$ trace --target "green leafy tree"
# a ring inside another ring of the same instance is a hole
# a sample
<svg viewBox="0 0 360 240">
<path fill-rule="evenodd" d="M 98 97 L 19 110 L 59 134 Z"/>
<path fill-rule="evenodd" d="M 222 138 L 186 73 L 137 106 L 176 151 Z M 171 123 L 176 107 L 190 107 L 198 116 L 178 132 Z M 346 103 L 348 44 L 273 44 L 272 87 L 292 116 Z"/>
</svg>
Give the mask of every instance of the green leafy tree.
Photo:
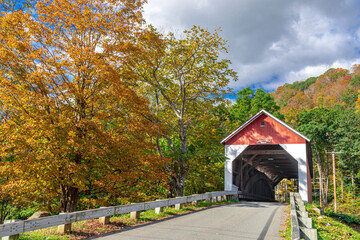
<svg viewBox="0 0 360 240">
<path fill-rule="evenodd" d="M 183 196 L 190 159 L 189 144 L 190 136 L 197 127 L 200 119 L 206 122 L 201 123 L 206 125 L 207 117 L 216 104 L 222 101 L 221 96 L 228 92 L 227 85 L 231 79 L 236 80 L 236 73 L 229 66 L 230 62 L 225 59 L 220 59 L 220 52 L 226 52 L 226 41 L 219 36 L 218 31 L 212 32 L 194 26 L 190 31 L 184 31 L 184 38 L 178 38 L 171 33 L 165 37 L 150 33 L 142 40 L 143 48 L 138 50 L 147 53 L 145 58 L 134 58 L 132 64 L 128 65 L 132 71 L 137 73 L 138 84 L 143 86 L 144 92 L 150 100 L 156 116 L 153 121 L 161 123 L 165 127 L 165 131 L 159 131 L 159 136 L 157 140 L 160 154 L 164 155 L 164 150 L 170 150 L 172 162 L 166 168 L 170 176 L 169 187 L 170 196 Z M 166 145 L 158 143 L 165 143 L 160 139 L 165 139 Z"/>
<path fill-rule="evenodd" d="M 224 153 L 224 148 L 222 144 L 220 144 L 220 140 L 224 138 L 231 129 L 231 127 L 227 105 L 224 103 L 218 105 L 214 108 L 202 119 L 198 119 L 195 125 L 197 126 L 191 132 L 189 136 L 189 169 L 186 181 L 185 193 L 188 194 L 199 193 L 222 190 L 224 185 L 224 176 L 223 171 L 225 158 Z"/>
<path fill-rule="evenodd" d="M 231 119 L 233 122 L 237 122 L 241 123 L 247 120 L 251 115 L 251 105 L 252 99 L 254 96 L 254 90 L 251 90 L 250 87 L 242 89 L 237 93 L 236 103 L 231 106 L 229 110 L 231 115 Z"/>
<path fill-rule="evenodd" d="M 325 108 L 315 108 L 308 111 L 304 111 L 300 113 L 298 123 L 297 129 L 305 135 L 311 139 L 314 163 L 316 164 L 318 171 L 320 179 L 320 189 L 322 201 L 321 205 L 322 204 L 326 206 L 329 203 L 327 202 L 329 183 L 329 168 L 330 164 L 328 154 L 326 154 L 327 151 L 331 151 L 335 148 L 336 137 L 335 128 L 336 130 L 335 121 L 336 113 L 334 110 Z"/>
<path fill-rule="evenodd" d="M 341 96 L 341 100 L 346 104 L 351 105 L 355 105 L 356 102 L 358 98 L 358 92 L 357 94 L 356 90 L 352 89 L 347 89 Z"/>
<path fill-rule="evenodd" d="M 354 87 L 360 87 L 360 75 L 356 75 L 352 77 L 350 81 L 350 85 Z"/>
<path fill-rule="evenodd" d="M 309 88 L 309 86 L 316 82 L 317 78 L 318 77 L 311 77 L 309 78 L 304 81 L 299 81 L 295 82 L 292 84 L 285 84 L 286 87 L 287 85 L 287 87 L 292 89 L 304 91 L 305 89 Z"/>
<path fill-rule="evenodd" d="M 273 97 L 262 89 L 257 89 L 256 92 L 249 87 L 241 90 L 237 93 L 236 103 L 230 107 L 230 111 L 231 117 L 232 122 L 236 122 L 238 124 L 242 124 L 252 116 L 258 112 L 263 109 L 269 112 L 275 116 L 283 120 L 283 116 L 279 112 L 280 107 L 276 104 Z"/>
<path fill-rule="evenodd" d="M 354 107 L 337 106 L 336 109 L 338 114 L 336 116 L 337 128 L 335 129 L 336 135 L 336 149 L 341 150 L 342 154 L 339 156 L 339 160 L 338 165 L 341 170 L 344 184 L 351 190 L 351 195 L 354 200 L 356 196 L 356 192 L 359 188 L 360 170 L 360 114 L 355 111 Z"/>
</svg>

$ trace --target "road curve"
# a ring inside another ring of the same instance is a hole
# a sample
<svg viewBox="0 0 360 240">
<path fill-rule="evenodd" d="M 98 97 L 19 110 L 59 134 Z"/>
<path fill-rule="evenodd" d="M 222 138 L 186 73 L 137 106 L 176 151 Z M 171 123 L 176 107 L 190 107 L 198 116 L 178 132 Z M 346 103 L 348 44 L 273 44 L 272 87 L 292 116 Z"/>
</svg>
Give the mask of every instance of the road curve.
<svg viewBox="0 0 360 240">
<path fill-rule="evenodd" d="M 91 239 L 112 240 L 118 240 L 164 239 L 168 240 L 189 239 L 203 240 L 216 239 L 226 240 L 241 239 L 281 239 L 279 235 L 279 231 L 282 227 L 284 216 L 284 210 L 286 205 L 277 203 L 259 202 L 247 202 L 243 202 L 213 207 L 168 219 L 138 226 L 129 228 L 120 232 L 108 234 Z"/>
</svg>

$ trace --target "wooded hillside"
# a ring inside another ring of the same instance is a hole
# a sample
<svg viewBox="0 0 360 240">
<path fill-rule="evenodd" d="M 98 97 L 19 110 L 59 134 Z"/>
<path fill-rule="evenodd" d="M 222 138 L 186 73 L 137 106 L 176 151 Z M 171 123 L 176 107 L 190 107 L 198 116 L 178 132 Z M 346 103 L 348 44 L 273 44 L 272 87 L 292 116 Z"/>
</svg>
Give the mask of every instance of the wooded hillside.
<svg viewBox="0 0 360 240">
<path fill-rule="evenodd" d="M 343 211 L 355 214 L 354 209 L 358 209 L 360 204 L 358 199 L 360 183 L 359 179 L 360 175 L 360 79 L 360 65 L 354 65 L 351 70 L 343 69 L 329 69 L 322 75 L 279 87 L 272 95 L 277 103 L 280 107 L 280 111 L 284 117 L 286 122 L 291 125 L 311 139 L 313 155 L 314 170 L 313 189 L 316 193 L 315 196 L 321 205 L 326 206 L 333 198 L 332 188 L 333 189 L 331 174 L 332 172 L 331 155 L 327 152 L 335 151 L 342 153 L 336 154 L 336 167 L 338 194 L 342 203 Z"/>
<path fill-rule="evenodd" d="M 316 107 L 331 108 L 337 104 L 342 106 L 347 105 L 349 106 L 355 104 L 358 109 L 360 106 L 359 96 L 360 84 L 360 65 L 354 65 L 351 71 L 346 69 L 330 69 L 321 75 L 316 77 L 311 77 L 303 81 L 294 82 L 293 84 L 286 84 L 278 88 L 272 95 L 277 103 L 281 108 L 280 112 L 284 115 L 287 122 L 294 125 L 298 119 L 300 111 L 309 110 Z"/>
</svg>

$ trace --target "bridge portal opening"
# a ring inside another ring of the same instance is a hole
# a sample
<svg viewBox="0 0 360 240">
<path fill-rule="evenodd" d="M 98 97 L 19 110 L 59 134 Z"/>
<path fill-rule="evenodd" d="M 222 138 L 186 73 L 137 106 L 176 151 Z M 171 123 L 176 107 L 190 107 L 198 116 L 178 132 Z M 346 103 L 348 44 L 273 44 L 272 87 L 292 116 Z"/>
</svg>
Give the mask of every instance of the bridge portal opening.
<svg viewBox="0 0 360 240">
<path fill-rule="evenodd" d="M 291 179 L 298 179 L 298 190 L 304 202 L 311 202 L 312 196 L 311 182 L 312 174 L 312 162 L 311 155 L 310 140 L 293 129 L 266 111 L 262 110 L 250 119 L 227 137 L 221 143 L 225 145 L 225 154 L 227 158 L 225 165 L 225 190 L 238 190 L 245 194 L 259 196 L 259 200 L 274 199 L 275 195 L 274 187 L 284 178 Z"/>
<path fill-rule="evenodd" d="M 232 184 L 237 187 L 239 191 L 261 196 L 265 198 L 272 199 L 274 198 L 274 188 L 283 178 L 292 179 L 298 179 L 298 163 L 290 154 L 279 145 L 249 145 L 241 154 L 236 157 L 232 163 L 233 174 L 232 179 Z"/>
</svg>

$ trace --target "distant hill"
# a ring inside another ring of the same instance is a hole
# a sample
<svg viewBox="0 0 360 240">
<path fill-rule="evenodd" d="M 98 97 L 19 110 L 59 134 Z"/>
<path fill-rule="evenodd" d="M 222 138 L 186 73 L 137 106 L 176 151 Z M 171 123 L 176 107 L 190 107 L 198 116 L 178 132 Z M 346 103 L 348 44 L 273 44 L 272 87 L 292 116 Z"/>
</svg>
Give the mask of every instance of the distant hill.
<svg viewBox="0 0 360 240">
<path fill-rule="evenodd" d="M 274 92 L 272 94 L 277 104 L 281 107 L 280 111 L 285 117 L 285 121 L 291 124 L 295 124 L 298 114 L 303 110 L 308 110 L 317 107 L 332 107 L 336 104 L 347 105 L 356 105 L 360 107 L 360 97 L 359 93 L 360 87 L 360 64 L 353 66 L 351 70 L 339 68 L 335 69 L 333 68 L 329 69 L 324 73 L 317 77 L 310 77 L 304 81 L 300 81 L 278 87 L 278 89 Z"/>
</svg>

